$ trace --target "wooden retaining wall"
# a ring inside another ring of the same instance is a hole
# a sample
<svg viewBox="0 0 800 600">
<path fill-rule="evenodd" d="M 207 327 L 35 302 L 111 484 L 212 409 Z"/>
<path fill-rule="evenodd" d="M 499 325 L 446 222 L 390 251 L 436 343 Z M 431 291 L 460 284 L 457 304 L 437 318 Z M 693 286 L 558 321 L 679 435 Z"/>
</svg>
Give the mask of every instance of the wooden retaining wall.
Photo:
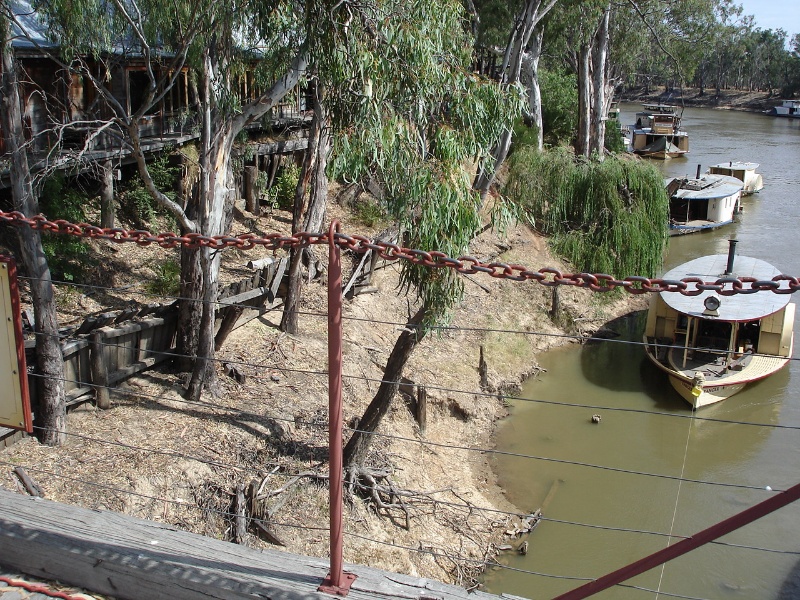
<svg viewBox="0 0 800 600">
<path fill-rule="evenodd" d="M 72 338 L 62 346 L 66 401 L 67 407 L 93 399 L 101 409 L 110 407 L 109 391 L 125 379 L 174 357 L 178 317 L 177 304 L 167 305 L 153 304 L 90 316 L 78 327 L 64 331 L 64 336 Z M 281 306 L 288 272 L 288 258 L 271 257 L 247 263 L 247 267 L 252 270 L 252 276 L 219 288 L 215 343 L 218 350 L 239 321 L 245 310 L 255 309 L 254 318 Z M 383 260 L 370 249 L 365 254 L 354 256 L 354 264 L 343 294 L 349 298 L 356 294 L 377 291 L 370 285 L 373 273 Z M 35 360 L 35 339 L 26 342 L 26 357 L 29 368 L 29 387 L 34 415 L 38 404 L 39 377 L 32 370 Z M 10 445 L 23 436 L 20 432 L 0 427 L 0 447 Z M 377 237 L 377 241 L 394 241 L 394 235 L 386 231 Z M 25 311 L 22 319 L 31 325 L 33 320 L 31 311 Z"/>
<path fill-rule="evenodd" d="M 145 370 L 174 357 L 178 317 L 177 304 L 167 305 L 148 305 L 144 307 L 100 314 L 88 317 L 79 327 L 63 332 L 72 339 L 63 344 L 65 399 L 68 407 L 93 399 L 100 408 L 108 408 L 110 404 L 109 392 L 119 383 Z M 234 327 L 245 309 L 254 307 L 259 315 L 280 305 L 281 286 L 287 270 L 288 258 L 270 259 L 247 265 L 254 269 L 252 276 L 220 289 L 217 313 L 217 341 L 219 346 Z M 39 376 L 34 372 L 35 358 L 35 339 L 26 341 L 26 360 L 29 367 L 28 379 L 32 408 L 35 414 L 38 404 Z M 11 445 L 24 436 L 21 432 L 0 427 L 0 447 Z M 26 319 L 32 323 L 32 314 L 26 314 Z"/>
</svg>

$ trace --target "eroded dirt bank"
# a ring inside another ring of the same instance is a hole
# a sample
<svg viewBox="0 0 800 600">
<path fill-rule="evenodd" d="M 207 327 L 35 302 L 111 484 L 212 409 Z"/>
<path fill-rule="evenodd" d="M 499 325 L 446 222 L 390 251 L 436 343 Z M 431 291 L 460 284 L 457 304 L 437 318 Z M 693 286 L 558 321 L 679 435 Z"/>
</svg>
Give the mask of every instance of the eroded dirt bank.
<svg viewBox="0 0 800 600">
<path fill-rule="evenodd" d="M 306 285 L 300 335 L 289 336 L 278 331 L 280 313 L 269 313 L 237 327 L 219 354 L 220 395 L 206 394 L 200 404 L 185 403 L 180 394 L 182 375 L 157 370 L 123 383 L 112 397 L 112 408 L 103 412 L 87 404 L 68 414 L 69 440 L 62 448 L 48 448 L 29 438 L 0 452 L 3 461 L 25 466 L 51 500 L 128 513 L 223 539 L 234 537 L 237 486 L 255 491 L 260 500 L 255 508 L 274 537 L 290 551 L 327 557 L 328 494 L 325 479 L 327 472 L 326 288 L 322 280 Z M 415 353 L 404 375 L 428 390 L 427 427 L 423 434 L 403 400 L 397 397 L 374 445 L 368 465 L 385 471 L 400 494 L 381 503 L 356 500 L 346 504 L 345 560 L 472 586 L 480 562 L 490 556 L 519 519 L 480 508 L 514 512 L 537 508 L 511 506 L 496 483 L 486 453 L 468 449 L 491 449 L 495 424 L 507 413 L 500 392 L 512 389 L 537 370 L 537 355 L 555 344 L 570 343 L 568 339 L 546 334 L 590 334 L 615 317 L 643 307 L 646 299 L 626 295 L 610 301 L 589 291 L 559 286 L 560 318 L 551 319 L 552 287 L 476 275 L 466 278 L 466 294 L 448 329 L 429 335 Z M 373 283 L 377 290 L 344 303 L 344 422 L 354 424 L 376 391 L 389 351 L 416 301 L 397 290 L 398 265 L 390 263 L 376 273 Z M 484 232 L 471 249 L 473 256 L 536 268 L 553 267 L 571 271 L 551 256 L 544 239 L 520 225 L 503 237 Z M 169 254 L 159 249 L 98 245 L 97 249 L 112 264 L 126 264 L 126 271 L 108 277 L 115 286 L 133 285 L 132 295 L 142 290 L 142 278 Z M 103 309 L 92 295 L 69 288 L 58 290 L 65 323 Z M 254 253 L 231 250 L 225 252 L 226 277 L 236 279 Z M 286 228 L 285 220 L 276 215 L 241 222 L 266 233 Z M 341 217 L 345 233 L 375 233 L 351 222 L 345 212 L 333 205 L 329 217 Z M 241 541 L 255 547 L 276 548 L 251 530 Z M 225 365 L 234 365 L 247 379 L 239 384 L 224 374 Z M 481 346 L 488 366 L 483 388 L 478 366 Z M 17 490 L 17 481 L 6 468 L 0 485 Z"/>
</svg>

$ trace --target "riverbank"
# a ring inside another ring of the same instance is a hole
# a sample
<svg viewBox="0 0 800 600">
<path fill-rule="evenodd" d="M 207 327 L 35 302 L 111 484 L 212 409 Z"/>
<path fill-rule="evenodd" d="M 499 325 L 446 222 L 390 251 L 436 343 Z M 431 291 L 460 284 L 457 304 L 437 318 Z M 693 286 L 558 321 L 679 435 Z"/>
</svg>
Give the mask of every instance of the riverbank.
<svg viewBox="0 0 800 600">
<path fill-rule="evenodd" d="M 68 414 L 68 441 L 59 448 L 46 447 L 29 438 L 0 452 L 3 461 L 24 466 L 50 499 L 100 510 L 112 510 L 165 523 L 224 540 L 233 537 L 236 488 L 259 489 L 260 509 L 274 539 L 271 544 L 250 532 L 241 543 L 275 549 L 275 539 L 291 552 L 327 557 L 327 472 L 326 285 L 319 279 L 306 285 L 298 336 L 279 332 L 280 312 L 269 313 L 237 328 L 218 354 L 219 393 L 205 393 L 200 404 L 185 403 L 180 394 L 183 375 L 159 369 L 122 383 L 112 396 L 112 408 L 103 412 L 86 403 Z M 553 287 L 475 275 L 464 277 L 466 293 L 448 329 L 430 334 L 414 353 L 404 375 L 427 390 L 427 426 L 423 433 L 402 399 L 397 397 L 379 432 L 367 464 L 386 471 L 404 501 L 354 501 L 347 506 L 344 560 L 470 586 L 501 544 L 518 544 L 522 540 L 508 535 L 521 521 L 512 514 L 533 512 L 538 506 L 511 506 L 494 478 L 490 455 L 496 423 L 507 413 L 501 393 L 513 393 L 525 378 L 538 372 L 536 356 L 549 348 L 591 334 L 608 321 L 645 303 L 640 297 L 621 296 L 612 300 L 587 290 L 558 286 L 559 316 L 551 319 Z M 352 427 L 376 391 L 393 344 L 416 299 L 398 292 L 398 264 L 388 262 L 372 280 L 377 292 L 356 297 L 344 305 L 344 419 Z M 477 257 L 536 268 L 551 267 L 571 271 L 549 253 L 546 240 L 521 224 L 501 236 L 489 231 L 482 233 L 470 250 Z M 106 266 L 125 265 L 127 270 L 106 274 L 114 287 L 133 285 L 133 297 L 141 293 L 142 282 L 175 251 L 91 242 Z M 58 289 L 64 325 L 103 308 L 93 296 L 74 288 Z M 233 233 L 286 231 L 287 215 L 273 213 L 259 218 L 241 214 Z M 332 202 L 328 217 L 341 219 L 343 232 L 375 235 L 377 227 L 365 227 L 346 209 Z M 259 256 L 232 248 L 223 254 L 226 276 L 241 275 L 243 264 Z M 235 365 L 244 378 L 238 382 L 225 375 L 225 366 Z M 7 469 L 0 485 L 16 490 L 16 480 Z M 481 347 L 486 364 L 485 377 L 480 376 Z"/>
<path fill-rule="evenodd" d="M 661 87 L 647 89 L 643 87 L 626 89 L 618 95 L 620 101 L 641 103 L 646 102 L 657 102 L 673 105 L 712 108 L 728 110 L 738 110 L 752 112 L 764 112 L 781 103 L 780 97 L 768 92 L 726 89 L 717 94 L 715 88 L 705 88 L 702 94 L 699 88 L 674 88 L 666 91 Z"/>
</svg>

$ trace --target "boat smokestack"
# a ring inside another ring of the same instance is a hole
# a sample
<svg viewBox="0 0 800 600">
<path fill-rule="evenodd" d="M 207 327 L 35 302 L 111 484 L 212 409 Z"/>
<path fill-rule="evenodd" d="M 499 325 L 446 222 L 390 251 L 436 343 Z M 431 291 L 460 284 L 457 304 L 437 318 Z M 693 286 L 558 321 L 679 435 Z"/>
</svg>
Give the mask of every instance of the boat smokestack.
<svg viewBox="0 0 800 600">
<path fill-rule="evenodd" d="M 696 177 L 696 179 L 699 179 L 701 174 L 701 166 L 699 163 L 697 166 Z"/>
<path fill-rule="evenodd" d="M 733 239 L 729 239 L 729 248 L 727 264 L 725 275 L 729 275 L 733 274 L 733 269 L 736 250 L 736 246 L 739 240 Z"/>
</svg>

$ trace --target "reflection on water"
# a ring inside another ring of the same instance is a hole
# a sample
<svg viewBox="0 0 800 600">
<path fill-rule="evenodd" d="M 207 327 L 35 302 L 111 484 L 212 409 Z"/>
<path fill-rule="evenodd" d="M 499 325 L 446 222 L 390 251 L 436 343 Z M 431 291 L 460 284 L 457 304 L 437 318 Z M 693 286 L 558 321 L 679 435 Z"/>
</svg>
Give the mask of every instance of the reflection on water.
<svg viewBox="0 0 800 600">
<path fill-rule="evenodd" d="M 504 556 L 503 563 L 534 574 L 499 569 L 486 574 L 486 590 L 538 599 L 553 597 L 668 545 L 669 535 L 687 536 L 769 497 L 766 487 L 782 490 L 800 481 L 800 361 L 792 361 L 788 367 L 725 401 L 700 410 L 699 416 L 728 422 L 692 419 L 691 407 L 673 391 L 664 374 L 647 361 L 639 343 L 644 324 L 643 313 L 607 324 L 618 338 L 559 348 L 536 358 L 547 372 L 524 386 L 523 397 L 533 401 L 515 401 L 511 416 L 498 428 L 498 449 L 538 457 L 532 460 L 499 455 L 494 467 L 512 503 L 531 512 L 547 501 L 544 520 L 530 537 L 529 554 Z M 668 175 L 694 174 L 698 162 L 706 166 L 729 160 L 759 161 L 766 189 L 744 200 L 745 212 L 737 224 L 709 233 L 671 238 L 664 271 L 703 254 L 726 253 L 730 236 L 739 239 L 739 252 L 770 262 L 786 273 L 800 276 L 800 239 L 793 227 L 800 219 L 800 143 L 800 124 L 753 114 L 686 109 L 683 120 L 691 137 L 691 157 L 657 164 Z M 797 556 L 718 544 L 705 546 L 627 583 L 662 592 L 712 600 L 752 598 L 781 599 L 797 597 Z M 727 543 L 795 552 L 800 551 L 800 507 L 795 503 L 725 537 Z M 595 597 L 633 599 L 657 597 L 655 593 L 619 586 Z M 535 399 L 590 406 L 581 408 L 542 403 Z M 623 118 L 638 109 L 623 106 Z M 601 414 L 600 424 L 591 422 L 594 413 Z"/>
</svg>

